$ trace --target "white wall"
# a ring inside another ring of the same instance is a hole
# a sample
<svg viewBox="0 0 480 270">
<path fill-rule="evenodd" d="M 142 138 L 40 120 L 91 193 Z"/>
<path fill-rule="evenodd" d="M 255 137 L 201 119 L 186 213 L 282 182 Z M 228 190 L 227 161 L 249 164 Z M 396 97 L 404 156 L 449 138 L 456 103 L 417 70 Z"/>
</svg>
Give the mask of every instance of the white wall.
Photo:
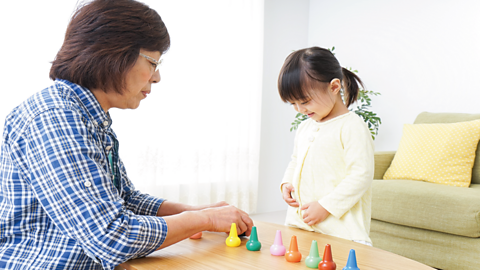
<svg viewBox="0 0 480 270">
<path fill-rule="evenodd" d="M 334 1 L 318 0 L 311 0 L 309 22 L 309 46 L 336 47 L 337 57 L 343 66 L 359 69 L 359 74 L 366 84 L 366 88 L 383 94 L 373 99 L 373 110 L 379 114 L 383 123 L 380 128 L 375 144 L 378 151 L 397 149 L 401 136 L 403 123 L 412 123 L 421 111 L 437 112 L 451 112 L 480 113 L 480 0 L 397 0 L 393 1 L 375 0 L 338 0 Z"/>
<path fill-rule="evenodd" d="M 309 0 L 265 0 L 264 49 L 264 67 L 262 100 L 261 129 L 258 200 L 257 213 L 286 210 L 287 206 L 281 197 L 279 186 L 288 163 L 293 149 L 294 132 L 289 131 L 290 125 L 296 114 L 292 107 L 282 102 L 278 95 L 277 82 L 278 75 L 285 58 L 293 51 L 307 46 L 308 36 L 308 18 Z"/>
<path fill-rule="evenodd" d="M 287 207 L 280 197 L 278 184 L 281 180 L 292 150 L 293 136 L 288 130 L 295 114 L 290 106 L 280 103 L 276 90 L 276 80 L 285 56 L 293 50 L 309 46 L 335 47 L 336 55 L 343 67 L 352 67 L 358 70 L 368 89 L 382 93 L 373 99 L 373 110 L 378 113 L 383 122 L 375 143 L 377 151 L 397 150 L 401 136 L 403 123 L 412 123 L 421 111 L 480 113 L 480 1 L 472 0 L 361 0 L 325 0 L 283 1 L 265 0 L 264 80 L 262 118 L 258 213 L 283 210 Z M 308 42 L 305 42 L 305 33 L 308 29 Z"/>
<path fill-rule="evenodd" d="M 76 5 L 76 1 L 56 0 L 43 0 L 41 1 L 2 1 L 0 9 L 0 80 L 1 84 L 0 105 L 0 128 L 3 134 L 4 120 L 10 111 L 31 95 L 51 85 L 52 81 L 49 78 L 49 71 L 53 60 L 63 42 L 65 30 Z"/>
<path fill-rule="evenodd" d="M 400 140 L 402 123 L 413 123 L 416 115 L 422 111 L 479 113 L 480 85 L 480 30 L 480 1 L 470 0 L 422 0 L 383 1 L 379 0 L 338 0 L 334 1 L 316 0 L 265 0 L 265 23 L 263 91 L 262 102 L 258 213 L 282 210 L 287 208 L 280 196 L 278 187 L 291 154 L 294 134 L 288 131 L 295 113 L 291 107 L 282 103 L 277 94 L 276 82 L 279 71 L 284 59 L 291 51 L 309 46 L 336 47 L 337 57 L 344 66 L 357 68 L 368 89 L 383 93 L 373 100 L 374 109 L 383 120 L 376 142 L 376 150 L 395 150 Z M 22 2 L 8 1 L 0 8 L 0 22 L 2 33 L 0 76 L 3 91 L 13 92 L 9 100 L 0 100 L 0 127 L 11 108 L 35 92 L 49 85 L 48 72 L 50 65 L 63 40 L 62 36 L 71 14 L 57 11 L 46 6 L 63 5 L 62 9 L 74 11 L 75 1 L 29 1 L 28 9 L 22 8 Z M 21 10 L 23 14 L 13 21 L 7 14 L 13 10 Z"/>
<path fill-rule="evenodd" d="M 66 27 L 77 4 L 78 0 L 44 0 L 38 1 L 31 0 L 27 1 L 8 1 L 2 4 L 0 11 L 0 58 L 2 62 L 0 66 L 0 77 L 2 93 L 0 100 L 0 128 L 3 132 L 4 120 L 8 113 L 16 106 L 33 94 L 49 86 L 52 82 L 48 77 L 51 63 L 62 44 Z M 292 51 L 306 46 L 308 39 L 308 18 L 309 0 L 265 0 L 265 65 L 263 84 L 264 89 L 261 120 L 262 124 L 262 133 L 259 188 L 258 212 L 267 212 L 286 209 L 285 203 L 281 200 L 278 187 L 290 157 L 293 146 L 293 139 L 294 133 L 289 132 L 290 124 L 295 114 L 291 107 L 282 103 L 277 94 L 276 81 L 279 71 L 285 57 Z M 142 107 L 138 110 L 129 112 L 129 114 L 141 114 Z M 159 10 L 166 21 L 169 15 Z M 172 64 L 165 63 L 165 68 Z M 158 4 L 167 3 L 166 0 Z M 158 87 L 162 88 L 161 83 Z"/>
</svg>

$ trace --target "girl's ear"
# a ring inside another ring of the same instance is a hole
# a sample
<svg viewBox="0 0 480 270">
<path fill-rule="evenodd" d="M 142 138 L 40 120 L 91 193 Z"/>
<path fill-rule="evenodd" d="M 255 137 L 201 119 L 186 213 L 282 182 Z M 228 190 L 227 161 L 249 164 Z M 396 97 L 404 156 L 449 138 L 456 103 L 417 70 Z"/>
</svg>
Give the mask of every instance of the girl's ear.
<svg viewBox="0 0 480 270">
<path fill-rule="evenodd" d="M 330 83 L 330 91 L 335 95 L 339 93 L 341 91 L 342 85 L 341 81 L 337 78 L 333 79 L 332 79 Z"/>
</svg>

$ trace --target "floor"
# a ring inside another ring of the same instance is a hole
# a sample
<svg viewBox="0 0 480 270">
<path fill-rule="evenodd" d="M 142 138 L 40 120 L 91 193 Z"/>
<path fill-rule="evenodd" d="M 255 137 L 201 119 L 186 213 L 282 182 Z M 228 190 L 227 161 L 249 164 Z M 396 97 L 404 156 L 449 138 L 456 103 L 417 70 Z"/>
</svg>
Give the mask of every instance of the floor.
<svg viewBox="0 0 480 270">
<path fill-rule="evenodd" d="M 255 221 L 255 220 L 279 224 L 283 225 L 285 221 L 286 214 L 286 210 L 282 211 L 270 212 L 269 213 L 255 214 L 250 215 L 251 218 Z"/>
</svg>

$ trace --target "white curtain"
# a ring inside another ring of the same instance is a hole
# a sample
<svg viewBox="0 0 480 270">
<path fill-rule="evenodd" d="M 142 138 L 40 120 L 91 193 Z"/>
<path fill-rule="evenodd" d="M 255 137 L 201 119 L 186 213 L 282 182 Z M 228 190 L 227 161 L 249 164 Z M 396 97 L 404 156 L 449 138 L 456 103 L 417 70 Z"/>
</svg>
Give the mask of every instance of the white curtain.
<svg viewBox="0 0 480 270">
<path fill-rule="evenodd" d="M 223 200 L 252 214 L 256 210 L 260 130 L 260 109 L 263 50 L 263 0 L 147 0 L 141 1 L 158 11 L 165 23 L 171 36 L 171 49 L 163 56 L 164 62 L 160 70 L 162 81 L 153 87 L 151 95 L 141 103 L 138 109 L 125 111 L 112 109 L 113 127 L 120 139 L 120 155 L 135 186 L 144 192 L 174 201 L 192 204 L 204 204 Z M 3 60 L 0 75 L 3 90 L 0 94 L 0 123 L 3 131 L 3 120 L 12 109 L 27 97 L 51 84 L 48 75 L 52 60 L 61 46 L 67 25 L 77 3 L 86 2 L 82 0 L 8 1 L 0 10 L 0 26 L 2 41 L 0 53 Z"/>
<path fill-rule="evenodd" d="M 144 1 L 148 5 L 157 10 L 168 28 L 171 38 L 171 49 L 162 57 L 164 61 L 160 69 L 161 82 L 153 87 L 152 92 L 137 110 L 112 110 L 113 126 L 120 140 L 120 155 L 126 166 L 128 174 L 137 188 L 150 194 L 174 201 L 197 205 L 223 200 L 250 213 L 256 212 L 260 131 L 260 108 L 262 79 L 263 45 L 263 0 L 210 0 L 206 1 L 186 0 L 182 1 Z"/>
</svg>

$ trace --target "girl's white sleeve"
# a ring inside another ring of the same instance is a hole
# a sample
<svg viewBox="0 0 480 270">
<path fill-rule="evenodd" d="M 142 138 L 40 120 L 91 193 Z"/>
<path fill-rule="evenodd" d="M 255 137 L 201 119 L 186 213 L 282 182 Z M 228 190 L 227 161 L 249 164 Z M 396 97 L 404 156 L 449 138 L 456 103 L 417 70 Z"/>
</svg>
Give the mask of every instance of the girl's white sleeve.
<svg viewBox="0 0 480 270">
<path fill-rule="evenodd" d="M 282 193 L 282 188 L 283 184 L 288 183 L 293 183 L 294 173 L 295 175 L 295 169 L 297 165 L 297 141 L 298 135 L 304 123 L 302 123 L 299 127 L 296 133 L 294 141 L 294 147 L 293 152 L 291 156 L 291 160 L 288 165 L 283 178 L 280 187 Z"/>
<path fill-rule="evenodd" d="M 344 127 L 340 135 L 344 150 L 344 157 L 347 175 L 330 193 L 318 201 L 328 212 L 337 218 L 340 218 L 356 204 L 360 201 L 365 193 L 371 186 L 373 180 L 374 168 L 374 148 L 372 139 L 369 131 L 364 122 L 356 121 L 350 123 Z"/>
</svg>

